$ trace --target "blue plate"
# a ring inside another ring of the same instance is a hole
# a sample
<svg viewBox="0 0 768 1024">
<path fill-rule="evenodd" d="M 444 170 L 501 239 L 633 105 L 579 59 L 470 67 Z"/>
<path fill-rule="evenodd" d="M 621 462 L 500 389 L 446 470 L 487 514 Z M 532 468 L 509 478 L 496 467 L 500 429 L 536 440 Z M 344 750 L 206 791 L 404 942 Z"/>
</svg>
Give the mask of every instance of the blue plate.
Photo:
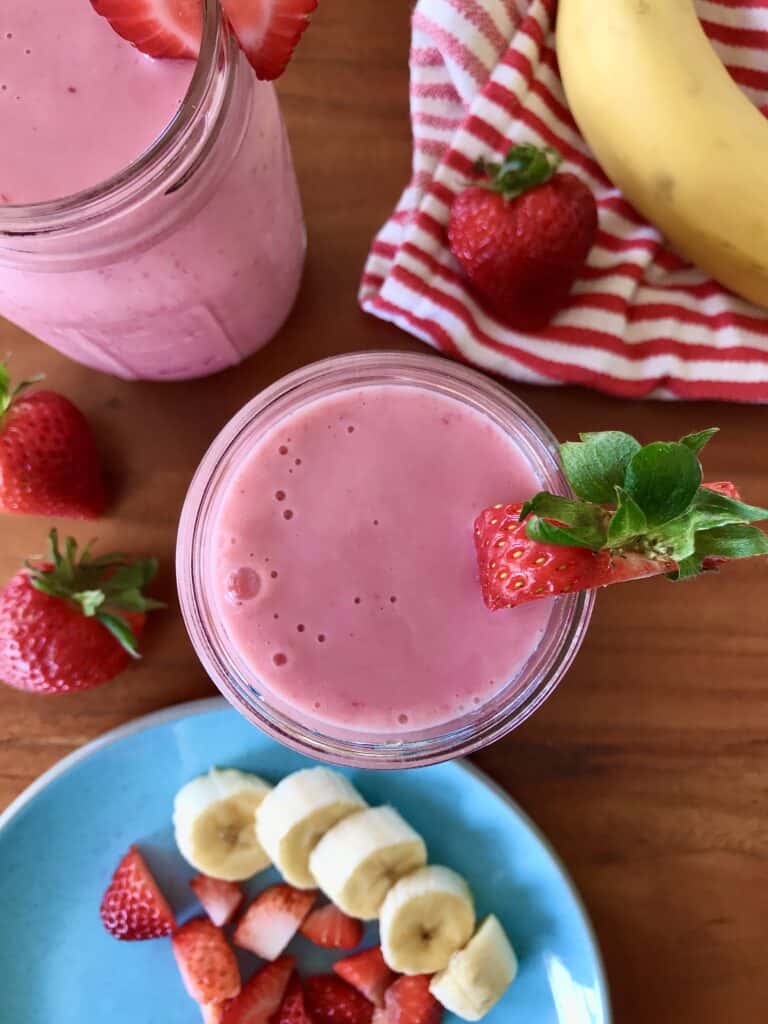
<svg viewBox="0 0 768 1024">
<path fill-rule="evenodd" d="M 120 944 L 103 931 L 98 914 L 101 896 L 119 859 L 131 843 L 138 842 L 180 919 L 198 912 L 186 883 L 193 873 L 175 850 L 170 820 L 174 794 L 181 785 L 214 764 L 250 770 L 274 780 L 311 762 L 262 735 L 219 699 L 175 707 L 132 723 L 77 751 L 42 777 L 0 817 L 0 964 L 2 1021 L 34 1024 L 199 1024 L 199 1012 L 182 987 L 168 940 Z M 419 770 L 388 773 L 348 772 L 370 803 L 391 802 L 425 836 L 433 862 L 447 864 L 466 876 L 476 896 L 479 916 L 494 911 L 507 929 L 521 960 L 519 979 L 485 1021 L 496 1024 L 611 1024 L 609 997 L 598 948 L 577 893 L 549 846 L 518 806 L 471 766 L 457 762 Z M 291 945 L 305 971 L 327 970 L 333 958 L 299 938 Z M 273 880 L 271 873 L 259 876 L 256 889 Z M 245 971 L 257 966 L 255 958 L 243 957 Z M 460 1023 L 446 1014 L 446 1024 Z"/>
</svg>

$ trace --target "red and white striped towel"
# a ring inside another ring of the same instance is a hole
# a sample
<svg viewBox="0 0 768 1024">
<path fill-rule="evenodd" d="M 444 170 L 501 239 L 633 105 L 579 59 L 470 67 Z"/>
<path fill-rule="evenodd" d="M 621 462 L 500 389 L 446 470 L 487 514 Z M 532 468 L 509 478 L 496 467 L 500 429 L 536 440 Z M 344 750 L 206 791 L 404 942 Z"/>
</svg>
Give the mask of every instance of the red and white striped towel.
<svg viewBox="0 0 768 1024">
<path fill-rule="evenodd" d="M 556 0 L 420 0 L 413 16 L 410 93 L 414 143 L 413 176 L 394 213 L 376 237 L 363 276 L 360 298 L 363 308 L 456 357 L 516 380 L 545 384 L 576 383 L 621 396 L 768 402 L 768 314 L 737 298 L 674 254 L 607 180 L 588 149 L 568 111 L 557 67 L 554 44 Z M 599 238 L 569 303 L 547 329 L 532 335 L 515 332 L 484 312 L 465 287 L 444 239 L 451 201 L 469 178 L 473 162 L 480 156 L 498 158 L 513 142 L 530 141 L 555 147 L 595 192 L 600 210 Z M 697 6 L 706 30 L 733 76 L 753 101 L 768 114 L 768 0 L 698 0 Z"/>
</svg>

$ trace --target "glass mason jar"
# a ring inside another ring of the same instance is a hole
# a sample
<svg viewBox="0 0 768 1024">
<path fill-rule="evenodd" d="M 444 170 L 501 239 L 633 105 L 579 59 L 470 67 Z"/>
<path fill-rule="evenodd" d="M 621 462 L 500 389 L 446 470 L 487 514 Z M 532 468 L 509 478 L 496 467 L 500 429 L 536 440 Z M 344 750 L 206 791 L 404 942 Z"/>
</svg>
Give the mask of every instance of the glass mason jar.
<svg viewBox="0 0 768 1024">
<path fill-rule="evenodd" d="M 185 99 L 168 127 L 143 155 L 113 178 L 77 195 L 26 206 L 0 204 L 0 313 L 81 364 L 127 379 L 171 380 L 204 376 L 234 365 L 263 346 L 283 324 L 296 298 L 304 260 L 305 231 L 290 150 L 273 85 L 258 82 L 222 16 L 218 0 L 203 0 L 203 34 L 199 59 Z"/>
<path fill-rule="evenodd" d="M 221 502 L 244 457 L 286 417 L 320 399 L 365 386 L 399 385 L 431 391 L 454 398 L 486 416 L 511 437 L 532 467 L 544 488 L 561 494 L 571 493 L 560 464 L 556 439 L 534 413 L 511 393 L 479 373 L 436 356 L 398 352 L 371 352 L 330 358 L 290 374 L 255 397 L 224 428 L 206 454 L 192 482 L 182 511 L 177 544 L 177 580 L 182 612 L 192 643 L 206 670 L 228 701 L 260 729 L 293 749 L 326 762 L 377 769 L 421 766 L 463 755 L 494 742 L 518 726 L 544 702 L 563 677 L 582 643 L 592 613 L 594 593 L 583 592 L 554 599 L 541 641 L 513 677 L 500 686 L 489 701 L 433 728 L 370 734 L 328 725 L 289 706 L 255 676 L 227 633 L 214 593 L 214 568 L 217 540 L 215 527 Z"/>
</svg>

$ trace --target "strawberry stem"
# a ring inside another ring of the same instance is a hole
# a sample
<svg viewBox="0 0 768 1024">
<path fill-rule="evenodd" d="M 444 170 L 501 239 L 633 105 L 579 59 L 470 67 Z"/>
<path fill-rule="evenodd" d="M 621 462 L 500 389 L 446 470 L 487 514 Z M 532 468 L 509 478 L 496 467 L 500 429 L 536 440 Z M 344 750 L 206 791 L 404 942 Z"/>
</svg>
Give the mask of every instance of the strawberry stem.
<svg viewBox="0 0 768 1024">
<path fill-rule="evenodd" d="M 514 199 L 526 192 L 544 184 L 552 178 L 562 162 L 562 158 L 555 150 L 548 148 L 541 148 L 531 144 L 521 144 L 511 148 L 501 164 L 478 160 L 475 166 L 476 171 L 487 178 L 481 185 L 504 196 L 508 200 Z"/>
<path fill-rule="evenodd" d="M 43 380 L 45 375 L 40 374 L 26 380 L 22 380 L 19 384 L 13 387 L 11 383 L 10 371 L 8 370 L 7 361 L 0 363 L 0 422 L 6 412 L 10 409 L 15 399 L 27 388 Z"/>
<path fill-rule="evenodd" d="M 91 544 L 86 545 L 79 557 L 77 541 L 71 537 L 66 538 L 63 553 L 60 548 L 57 529 L 51 529 L 49 536 L 51 565 L 41 567 L 28 564 L 30 584 L 37 590 L 75 606 L 87 617 L 96 619 L 112 634 L 131 657 L 139 658 L 137 638 L 124 612 L 142 613 L 166 607 L 163 603 L 143 595 L 143 588 L 155 578 L 158 566 L 157 559 L 146 559 L 129 562 L 121 553 L 112 553 L 93 558 L 91 554 Z"/>
<path fill-rule="evenodd" d="M 699 454 L 717 432 L 714 428 L 685 436 L 678 442 L 657 442 L 644 446 L 628 434 L 612 432 L 582 434 L 580 441 L 562 444 L 560 452 L 566 475 L 576 499 L 540 491 L 522 507 L 520 518 L 526 521 L 526 534 L 531 540 L 545 544 L 586 548 L 595 552 L 607 550 L 618 556 L 632 553 L 678 565 L 672 578 L 683 579 L 713 568 L 713 560 L 748 557 L 768 553 L 768 536 L 751 524 L 768 519 L 768 509 L 751 506 L 704 483 Z"/>
</svg>

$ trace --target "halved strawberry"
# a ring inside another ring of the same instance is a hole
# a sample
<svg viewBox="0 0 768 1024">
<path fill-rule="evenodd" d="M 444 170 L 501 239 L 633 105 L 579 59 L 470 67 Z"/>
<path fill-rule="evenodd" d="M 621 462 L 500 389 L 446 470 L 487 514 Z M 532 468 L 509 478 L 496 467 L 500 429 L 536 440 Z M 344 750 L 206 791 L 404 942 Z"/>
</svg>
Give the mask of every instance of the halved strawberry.
<svg viewBox="0 0 768 1024">
<path fill-rule="evenodd" d="M 298 975 L 295 971 L 291 977 L 278 1013 L 272 1019 L 271 1024 L 313 1024 L 307 1013 L 301 981 Z"/>
<path fill-rule="evenodd" d="M 100 909 L 101 920 L 108 932 L 119 940 L 132 941 L 152 939 L 172 934 L 176 926 L 173 912 L 158 886 L 138 849 L 132 845 L 121 861 L 103 897 Z"/>
<path fill-rule="evenodd" d="M 485 604 L 493 611 L 503 608 L 512 608 L 532 600 L 585 590 L 674 571 L 676 565 L 670 560 L 657 560 L 629 551 L 620 553 L 609 550 L 595 551 L 580 547 L 549 544 L 533 540 L 527 535 L 528 521 L 521 518 L 522 503 L 495 506 L 482 512 L 475 522 L 475 542 Z"/>
<path fill-rule="evenodd" d="M 384 960 L 380 945 L 338 961 L 333 966 L 333 970 L 342 978 L 360 992 L 377 1007 L 383 1007 L 385 992 L 397 976 L 388 966 Z"/>
<path fill-rule="evenodd" d="M 96 12 L 105 17 L 120 36 L 149 56 L 165 58 L 196 58 L 199 52 L 202 30 L 202 0 L 90 0 Z M 222 0 L 222 5 L 243 51 L 260 79 L 273 80 L 282 74 L 309 23 L 310 15 L 318 7 L 318 0 Z"/>
<path fill-rule="evenodd" d="M 202 30 L 202 9 L 201 0 L 90 0 L 94 10 L 107 19 L 116 33 L 149 56 L 161 58 L 196 58 L 199 52 Z"/>
<path fill-rule="evenodd" d="M 267 1024 L 280 1007 L 290 978 L 294 970 L 295 962 L 294 957 L 284 956 L 261 968 L 243 987 L 239 995 L 228 1004 L 222 1019 L 222 1024 Z"/>
<path fill-rule="evenodd" d="M 372 1024 L 440 1024 L 443 1014 L 443 1008 L 429 990 L 430 977 L 426 975 L 401 977 L 386 991 L 384 1008 L 376 1010 Z"/>
<path fill-rule="evenodd" d="M 318 5 L 318 0 L 230 0 L 223 0 L 223 5 L 240 45 L 259 78 L 263 80 L 274 80 L 284 72 L 300 39 L 309 24 L 310 16 Z"/>
<path fill-rule="evenodd" d="M 364 930 L 363 923 L 345 914 L 334 905 L 330 903 L 311 912 L 300 927 L 300 933 L 314 944 L 325 948 L 338 949 L 353 949 L 362 941 Z"/>
<path fill-rule="evenodd" d="M 264 890 L 251 904 L 238 924 L 234 936 L 234 943 L 266 960 L 276 960 L 294 937 L 318 897 L 316 891 L 302 891 L 282 882 Z"/>
<path fill-rule="evenodd" d="M 223 932 L 206 918 L 200 917 L 189 921 L 176 932 L 172 940 L 173 950 L 186 990 L 192 998 L 202 1005 L 221 1003 L 238 995 L 241 988 L 239 971 L 235 955 Z"/>
<path fill-rule="evenodd" d="M 372 1004 L 353 988 L 334 975 L 318 975 L 308 979 L 305 985 L 305 1004 L 311 1020 L 315 1024 L 370 1024 L 374 1008 Z"/>
<path fill-rule="evenodd" d="M 245 898 L 239 883 L 212 878 L 203 874 L 199 874 L 191 880 L 190 885 L 206 913 L 214 925 L 222 927 L 230 922 Z"/>
<path fill-rule="evenodd" d="M 575 498 L 540 491 L 525 504 L 499 504 L 482 512 L 475 523 L 475 542 L 484 598 L 489 609 L 512 608 L 525 602 L 664 573 L 677 580 L 689 578 L 715 568 L 723 561 L 768 553 L 768 536 L 751 524 L 768 518 L 768 510 L 740 502 L 738 491 L 730 481 L 704 485 L 699 453 L 718 431 L 709 428 L 674 442 L 658 442 L 643 446 L 632 436 L 617 431 L 583 434 L 580 441 L 566 443 L 559 448 L 563 466 Z"/>
</svg>

